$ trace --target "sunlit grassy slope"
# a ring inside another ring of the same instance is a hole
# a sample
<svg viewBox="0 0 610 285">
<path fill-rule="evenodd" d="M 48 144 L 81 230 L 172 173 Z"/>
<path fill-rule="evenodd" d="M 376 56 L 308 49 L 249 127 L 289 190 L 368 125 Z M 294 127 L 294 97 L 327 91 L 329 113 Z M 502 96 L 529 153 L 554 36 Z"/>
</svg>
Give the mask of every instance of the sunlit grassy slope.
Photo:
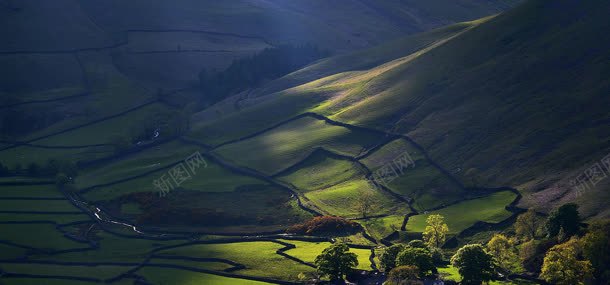
<svg viewBox="0 0 610 285">
<path fill-rule="evenodd" d="M 309 107 L 301 105 L 290 110 L 294 115 L 300 110 L 311 110 L 343 122 L 406 134 L 427 149 L 433 159 L 452 172 L 465 184 L 473 186 L 520 186 L 525 193 L 543 189 L 542 197 L 561 197 L 561 193 L 568 190 L 567 180 L 588 165 L 600 160 L 610 151 L 608 113 L 605 107 L 609 105 L 610 71 L 606 63 L 610 58 L 610 40 L 603 34 L 609 27 L 603 12 L 610 8 L 607 1 L 589 1 L 585 2 L 532 0 L 504 14 L 476 22 L 451 37 L 445 37 L 415 53 L 406 52 L 403 57 L 364 71 L 351 71 L 336 74 L 259 99 L 262 103 L 216 122 L 216 127 L 202 127 L 199 134 L 241 119 L 247 127 L 252 124 L 248 118 L 256 111 L 288 102 L 304 95 L 324 91 L 327 96 L 311 102 Z M 555 205 L 526 194 L 522 204 L 549 208 Z M 586 216 L 594 215 L 601 210 L 592 204 L 583 209 Z M 285 119 L 289 111 L 283 109 L 275 118 Z M 260 126 L 270 125 L 263 120 L 255 122 Z M 435 205 L 429 198 L 427 204 Z"/>
<path fill-rule="evenodd" d="M 238 164 L 252 168 L 268 174 L 274 174 L 294 164 L 303 159 L 317 148 L 324 148 L 345 155 L 356 156 L 369 147 L 373 146 L 380 141 L 379 137 L 367 132 L 353 131 L 344 127 L 331 125 L 322 120 L 311 118 L 301 118 L 301 119 L 285 124 L 253 138 L 224 146 L 214 151 L 225 158 Z"/>
<path fill-rule="evenodd" d="M 214 107 L 194 116 L 193 136 L 209 144 L 216 144 L 244 136 L 306 111 L 311 110 L 323 101 L 341 94 L 342 89 L 334 88 L 310 88 L 321 84 L 316 80 L 330 76 L 322 82 L 332 81 L 336 78 L 340 78 L 359 70 L 366 70 L 395 59 L 403 57 L 422 48 L 455 34 L 472 25 L 472 23 L 462 23 L 397 40 L 387 44 L 358 52 L 325 59 L 286 76 L 268 83 L 257 90 L 253 90 L 254 94 L 264 95 L 262 104 L 254 100 L 257 104 L 233 114 L 233 104 L 229 104 L 231 108 Z M 281 92 L 282 90 L 300 85 L 304 86 Z M 201 117 L 211 117 L 214 119 L 197 120 Z M 256 117 L 256 120 L 248 120 L 249 117 Z M 266 95 L 270 93 L 274 95 Z"/>
<path fill-rule="evenodd" d="M 137 272 L 153 282 L 157 284 L 169 284 L 175 282 L 179 282 L 180 284 L 189 285 L 201 284 L 203 281 L 207 284 L 230 285 L 257 285 L 274 284 L 272 283 L 260 282 L 233 278 L 190 271 L 168 268 L 144 267 Z"/>
<path fill-rule="evenodd" d="M 216 244 L 202 245 L 197 245 L 166 250 L 159 252 L 164 255 L 177 255 L 190 257 L 221 258 L 232 260 L 238 262 L 247 266 L 247 269 L 243 270 L 242 273 L 255 276 L 268 277 L 279 279 L 297 280 L 297 275 L 301 272 L 311 272 L 315 269 L 288 259 L 276 253 L 277 250 L 283 248 L 283 245 L 271 242 L 245 242 L 241 243 Z M 248 252 L 248 254 L 243 253 Z"/>
<path fill-rule="evenodd" d="M 471 226 L 478 221 L 497 223 L 502 221 L 512 215 L 512 213 L 503 208 L 510 203 L 516 198 L 515 194 L 509 191 L 504 191 L 492 194 L 486 197 L 461 202 L 436 211 L 432 211 L 425 214 L 410 217 L 406 227 L 407 231 L 416 232 L 424 232 L 427 217 L 432 214 L 439 214 L 443 216 L 449 228 L 449 233 L 456 234 Z"/>
<path fill-rule="evenodd" d="M 385 145 L 365 158 L 361 159 L 361 162 L 373 171 L 380 169 L 388 164 L 392 165 L 394 161 L 408 155 L 413 161 L 413 165 L 410 165 L 401 171 L 397 171 L 397 177 L 388 183 L 387 187 L 393 191 L 403 196 L 415 199 L 414 205 L 417 210 L 425 210 L 464 199 L 468 194 L 454 181 L 427 160 L 424 155 L 409 142 L 403 139 L 397 139 Z"/>
<path fill-rule="evenodd" d="M 308 242 L 289 240 L 283 240 L 296 246 L 296 248 L 286 251 L 287 254 L 307 262 L 314 263 L 316 257 L 325 249 L 332 245 L 330 242 Z M 357 268 L 365 270 L 371 270 L 371 264 L 369 258 L 372 252 L 368 249 L 364 249 L 350 248 L 350 252 L 356 253 L 359 263 Z"/>
<path fill-rule="evenodd" d="M 326 188 L 346 181 L 364 174 L 353 162 L 346 160 L 342 160 L 330 157 L 327 153 L 319 151 L 314 153 L 309 157 L 295 169 L 278 177 L 279 180 L 290 183 L 305 192 Z"/>
</svg>

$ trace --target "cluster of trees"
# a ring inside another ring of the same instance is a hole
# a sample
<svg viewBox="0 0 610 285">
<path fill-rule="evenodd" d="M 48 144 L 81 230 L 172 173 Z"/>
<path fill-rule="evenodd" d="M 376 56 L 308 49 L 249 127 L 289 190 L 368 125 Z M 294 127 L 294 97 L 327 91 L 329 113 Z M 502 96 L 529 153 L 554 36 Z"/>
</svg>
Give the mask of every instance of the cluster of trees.
<svg viewBox="0 0 610 285">
<path fill-rule="evenodd" d="M 533 210 L 529 210 L 518 217 L 514 226 L 514 231 L 507 234 L 496 234 L 485 244 L 467 244 L 462 247 L 450 258 L 450 262 L 458 271 L 462 277 L 461 284 L 476 285 L 496 279 L 506 279 L 513 274 L 527 271 L 539 274 L 539 278 L 552 284 L 563 285 L 598 284 L 610 284 L 610 221 L 595 222 L 584 229 L 576 204 L 570 203 L 555 209 L 545 220 Z M 422 240 L 413 240 L 406 244 L 396 244 L 386 248 L 380 258 L 380 268 L 388 273 L 387 285 L 423 284 L 421 278 L 436 277 L 437 266 L 446 264 L 441 247 L 445 242 L 448 229 L 441 215 L 430 215 L 427 220 L 427 225 Z M 349 271 L 345 269 L 357 265 L 357 260 L 345 245 L 335 244 L 315 259 L 320 276 L 329 276 L 332 280 L 342 279 Z"/>
<path fill-rule="evenodd" d="M 436 264 L 443 261 L 443 255 L 442 250 L 438 247 L 444 244 L 448 228 L 444 221 L 443 217 L 439 215 L 430 215 L 427 220 L 426 234 L 424 236 L 424 240 L 414 240 L 405 245 L 401 244 L 397 244 L 387 248 L 380 258 L 380 266 L 386 271 L 390 271 L 387 285 L 398 284 L 410 284 L 405 282 L 416 282 L 420 277 L 433 275 L 437 273 Z M 356 254 L 349 252 L 349 247 L 343 243 L 336 243 L 323 251 L 315 260 L 319 275 L 328 277 L 333 281 L 342 280 L 345 275 L 349 273 L 352 268 L 358 265 L 358 262 Z"/>
<path fill-rule="evenodd" d="M 532 209 L 519 216 L 515 224 L 515 237 L 518 241 L 519 255 L 523 265 L 528 271 L 540 273 L 539 277 L 547 282 L 560 285 L 593 283 L 591 284 L 610 284 L 610 229 L 610 221 L 596 221 L 584 230 L 577 204 L 568 203 L 552 211 L 546 220 L 540 219 Z"/>
<path fill-rule="evenodd" d="M 449 230 L 447 225 L 444 221 L 444 217 L 440 215 L 431 215 L 426 219 L 427 225 L 423 234 L 423 240 L 412 240 L 407 245 L 399 244 L 393 245 L 385 249 L 384 253 L 380 257 L 380 268 L 387 272 L 389 271 L 387 285 L 420 284 L 419 279 L 424 277 L 433 276 L 438 273 L 436 266 L 443 263 L 444 258 L 441 246 L 445 243 L 447 234 Z"/>
<path fill-rule="evenodd" d="M 272 48 L 268 48 L 257 54 L 246 58 L 236 60 L 225 70 L 219 73 L 210 73 L 206 70 L 202 70 L 199 75 L 200 87 L 205 101 L 211 104 L 221 100 L 229 95 L 251 88 L 257 87 L 265 81 L 275 79 L 294 71 L 314 61 L 328 56 L 330 54 L 312 45 L 295 46 L 289 45 L 282 45 Z"/>
</svg>

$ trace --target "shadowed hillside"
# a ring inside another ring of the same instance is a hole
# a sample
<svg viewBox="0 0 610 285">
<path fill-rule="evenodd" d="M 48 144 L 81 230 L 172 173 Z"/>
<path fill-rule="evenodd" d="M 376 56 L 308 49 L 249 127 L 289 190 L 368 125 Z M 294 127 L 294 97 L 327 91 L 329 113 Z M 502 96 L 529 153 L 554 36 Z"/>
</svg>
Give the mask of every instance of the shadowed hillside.
<svg viewBox="0 0 610 285">
<path fill-rule="evenodd" d="M 610 152 L 608 141 L 609 119 L 606 106 L 610 105 L 608 66 L 610 41 L 604 35 L 610 27 L 603 14 L 609 7 L 605 1 L 549 1 L 535 0 L 494 18 L 474 23 L 454 37 L 436 41 L 424 49 L 410 55 L 404 44 L 396 43 L 394 51 L 405 51 L 403 57 L 371 69 L 342 72 L 293 88 L 259 98 L 262 103 L 222 120 L 247 120 L 250 109 L 271 108 L 286 100 L 300 100 L 309 94 L 320 94 L 318 106 L 312 110 L 343 122 L 408 135 L 428 150 L 435 159 L 467 185 L 474 186 L 512 185 L 527 193 L 521 204 L 546 208 L 575 198 L 567 182 L 591 164 L 600 160 Z M 586 207 L 585 214 L 607 213 L 605 207 L 590 201 L 608 185 L 603 183 L 579 199 Z M 273 91 L 289 82 L 300 84 L 297 78 L 310 78 L 311 66 L 268 84 L 267 90 Z M 364 58 L 375 57 L 377 50 L 373 49 L 355 55 Z M 317 73 L 324 75 L 323 67 Z"/>
<path fill-rule="evenodd" d="M 607 284 L 608 271 L 608 234 L 610 211 L 610 39 L 609 2 L 605 0 L 239 0 L 223 1 L 201 0 L 168 1 L 0 0 L 0 75 L 0 284 L 169 284 L 188 285 L 339 284 L 345 278 L 352 284 L 425 284 L 441 280 L 449 284 Z"/>
</svg>

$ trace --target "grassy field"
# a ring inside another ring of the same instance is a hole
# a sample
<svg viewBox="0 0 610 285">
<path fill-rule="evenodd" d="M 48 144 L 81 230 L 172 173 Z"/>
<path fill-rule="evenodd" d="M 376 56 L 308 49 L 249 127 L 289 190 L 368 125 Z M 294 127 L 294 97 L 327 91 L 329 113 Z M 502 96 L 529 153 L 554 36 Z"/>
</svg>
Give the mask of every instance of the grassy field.
<svg viewBox="0 0 610 285">
<path fill-rule="evenodd" d="M 0 90 L 7 92 L 9 96 L 15 98 L 22 102 L 27 102 L 33 100 L 40 100 L 73 95 L 77 94 L 84 89 L 82 71 L 74 55 L 68 54 L 39 54 L 35 55 L 29 54 L 21 54 L 19 55 L 0 55 Z M 53 72 L 61 67 L 62 72 Z M 55 76 L 47 76 L 50 74 L 55 74 Z M 4 68 L 9 66 L 13 68 Z M 0 101 L 7 97 L 3 97 Z"/>
<path fill-rule="evenodd" d="M 41 140 L 36 141 L 36 144 L 48 146 L 63 145 L 81 145 L 104 144 L 111 143 L 111 139 L 118 136 L 129 137 L 138 134 L 142 131 L 142 126 L 149 125 L 149 122 L 154 121 L 158 118 L 170 116 L 168 107 L 157 103 L 142 108 L 124 115 L 101 122 L 82 128 Z M 170 131 L 161 129 L 161 133 Z"/>
<path fill-rule="evenodd" d="M 225 263 L 219 262 L 205 262 L 185 260 L 181 260 L 171 259 L 171 260 L 163 258 L 151 258 L 149 264 L 167 264 L 178 265 L 187 267 L 207 270 L 222 271 L 228 269 L 233 268 L 233 266 Z"/>
<path fill-rule="evenodd" d="M 62 233 L 55 229 L 54 225 L 44 224 L 7 224 L 2 226 L 3 230 L 0 234 L 0 239 L 10 241 L 14 243 L 39 249 L 50 250 L 61 250 L 77 248 L 84 248 L 88 247 L 88 244 L 78 243 L 64 237 Z"/>
<path fill-rule="evenodd" d="M 3 211 L 39 211 L 58 212 L 79 211 L 67 200 L 0 200 L 0 209 Z"/>
<path fill-rule="evenodd" d="M 212 106 L 212 110 L 215 114 L 214 119 L 197 121 L 197 115 L 194 116 L 195 121 L 193 124 L 192 132 L 188 135 L 209 144 L 216 145 L 231 140 L 238 139 L 274 125 L 281 121 L 283 121 L 310 110 L 313 106 L 328 99 L 334 94 L 334 90 L 324 90 L 312 90 L 293 92 L 282 92 L 270 95 L 264 99 L 261 103 L 254 105 L 239 112 L 224 114 L 226 113 Z M 252 117 L 256 117 L 256 120 L 251 120 Z M 270 113 L 268 110 L 274 110 Z"/>
<path fill-rule="evenodd" d="M 310 263 L 314 263 L 316 257 L 321 254 L 324 249 L 328 248 L 332 244 L 329 242 L 308 242 L 292 240 L 282 240 L 285 242 L 293 244 L 297 247 L 284 252 L 289 255 Z M 369 259 L 371 251 L 367 249 L 362 249 L 350 248 L 350 252 L 355 253 L 358 257 L 359 264 L 356 269 L 371 270 L 371 263 Z"/>
<path fill-rule="evenodd" d="M 91 167 L 83 170 L 76 179 L 76 187 L 83 188 L 99 184 L 107 183 L 132 176 L 137 175 L 177 162 L 184 160 L 202 149 L 199 147 L 185 144 L 175 141 L 162 144 L 128 156 L 115 161 L 109 165 L 103 165 Z"/>
<path fill-rule="evenodd" d="M 63 253 L 53 257 L 45 256 L 37 256 L 36 259 L 41 260 L 59 260 L 67 262 L 89 262 L 93 261 L 102 262 L 133 262 L 135 263 L 143 261 L 148 255 L 150 251 L 157 247 L 164 246 L 174 245 L 182 243 L 184 241 L 155 241 L 140 239 L 133 239 L 118 237 L 114 235 L 103 232 L 98 232 L 94 235 L 99 241 L 100 249 L 88 251 Z"/>
<path fill-rule="evenodd" d="M 59 215 L 49 214 L 10 214 L 0 213 L 0 221 L 15 222 L 40 221 L 52 221 L 61 224 L 69 223 L 73 222 L 90 220 L 91 219 L 88 215 L 84 214 L 63 214 Z M 76 211 L 76 208 L 71 208 L 70 211 Z"/>
<path fill-rule="evenodd" d="M 450 234 L 456 234 L 471 226 L 478 221 L 494 223 L 499 223 L 513 214 L 504 208 L 515 199 L 516 195 L 509 191 L 502 191 L 490 195 L 486 197 L 466 201 L 455 204 L 439 210 L 429 212 L 426 214 L 418 215 L 410 217 L 406 229 L 410 232 L 424 232 L 427 217 L 432 214 L 439 214 L 445 217 L 445 221 L 448 225 Z"/>
<path fill-rule="evenodd" d="M 533 0 L 513 10 L 482 22 L 452 40 L 436 46 L 372 78 L 367 84 L 371 96 L 354 104 L 346 103 L 347 107 L 333 113 L 333 118 L 345 122 L 386 129 L 408 134 L 427 149 L 433 157 L 450 170 L 462 169 L 456 175 L 465 182 L 474 182 L 479 185 L 527 185 L 529 189 L 548 188 L 548 195 L 568 190 L 561 174 L 605 156 L 610 149 L 608 142 L 608 125 L 584 125 L 580 122 L 593 122 L 608 119 L 607 112 L 602 106 L 610 104 L 607 94 L 610 86 L 607 80 L 610 71 L 604 64 L 610 57 L 607 48 L 588 55 L 591 46 L 610 46 L 610 40 L 598 41 L 600 31 L 608 27 L 600 11 L 608 8 L 607 3 L 595 1 L 582 5 L 575 5 L 567 0 L 558 2 Z M 532 196 L 530 205 L 549 209 L 558 205 L 535 200 Z M 563 9 L 589 15 L 583 19 L 555 12 Z M 557 185 L 546 185 L 542 181 L 557 180 Z M 557 5 L 559 10 L 548 11 L 550 5 Z M 592 206 L 588 212 L 599 211 Z"/>
<path fill-rule="evenodd" d="M 327 188 L 315 191 L 305 193 L 304 196 L 311 201 L 314 205 L 330 215 L 335 215 L 345 217 L 362 217 L 362 213 L 358 210 L 361 203 L 359 199 L 362 195 L 368 195 L 372 198 L 371 209 L 367 215 L 373 215 L 388 214 L 398 212 L 408 212 L 408 208 L 406 204 L 398 201 L 388 194 L 372 187 L 364 178 L 360 177 L 359 179 L 355 179 Z"/>
<path fill-rule="evenodd" d="M 199 147 L 175 142 L 170 142 L 128 157 L 112 164 L 103 166 L 88 170 L 77 178 L 77 186 L 81 188 L 138 175 L 150 171 L 178 162 L 183 161 L 197 152 L 204 152 Z M 231 192 L 241 185 L 248 185 L 261 184 L 260 180 L 231 172 L 227 169 L 205 158 L 205 163 L 191 173 L 191 178 L 180 185 L 182 188 L 206 192 Z M 115 189 L 131 189 L 129 192 L 142 191 L 151 191 L 152 181 L 167 172 L 170 169 L 160 170 L 142 178 L 124 183 L 130 187 L 124 187 L 123 183 L 116 186 L 120 188 L 112 186 L 103 188 L 111 191 Z M 117 192 L 113 195 L 125 194 L 122 192 Z"/>
<path fill-rule="evenodd" d="M 154 188 L 153 181 L 164 175 L 171 181 L 168 171 L 172 168 L 165 167 L 177 163 L 183 163 L 187 159 L 198 152 L 204 152 L 199 147 L 173 142 L 155 147 L 116 162 L 111 165 L 105 165 L 87 170 L 77 178 L 76 184 L 79 189 L 141 175 L 152 171 L 152 173 L 113 185 L 95 189 L 88 195 L 97 199 L 110 199 L 122 195 L 135 192 L 158 191 Z M 187 168 L 190 175 L 189 179 L 180 184 L 181 188 L 206 192 L 230 192 L 243 185 L 262 184 L 260 180 L 235 173 L 203 157 L 204 162 L 193 171 Z"/>
<path fill-rule="evenodd" d="M 22 197 L 41 198 L 45 197 L 52 198 L 64 197 L 57 189 L 55 185 L 24 185 L 22 186 L 0 186 L 0 198 L 5 197 Z M 30 178 L 21 178 L 25 181 L 30 181 Z M 14 177 L 10 179 L 15 179 Z"/>
<path fill-rule="evenodd" d="M 248 275 L 282 279 L 287 280 L 297 280 L 297 275 L 301 272 L 312 272 L 314 269 L 283 257 L 275 253 L 279 249 L 285 247 L 279 244 L 271 242 L 244 242 L 242 243 L 199 245 L 171 249 L 160 252 L 160 254 L 175 255 L 194 257 L 221 258 L 228 259 L 245 265 L 247 268 L 239 271 L 239 273 Z"/>
<path fill-rule="evenodd" d="M 129 204 L 130 207 L 121 209 L 131 213 L 139 213 L 137 206 L 118 200 L 111 200 L 130 193 L 150 191 L 155 203 L 163 206 L 163 210 L 170 210 L 182 212 L 193 210 L 214 213 L 215 220 L 207 218 L 189 226 L 183 220 L 173 220 L 167 217 L 166 225 L 181 228 L 185 230 L 197 229 L 207 231 L 234 232 L 252 232 L 281 230 L 292 224 L 300 222 L 311 217 L 310 214 L 299 208 L 288 192 L 279 188 L 261 183 L 244 185 L 239 185 L 234 191 L 220 192 L 196 191 L 183 189 L 175 189 L 162 198 L 156 198 L 158 190 L 154 189 L 151 181 L 145 178 L 119 184 L 113 186 L 96 189 L 84 195 L 87 199 L 105 203 L 114 207 Z M 156 208 L 150 208 L 148 210 L 154 212 Z M 221 223 L 222 219 L 227 219 L 226 223 Z"/>
<path fill-rule="evenodd" d="M 361 159 L 361 162 L 373 171 L 383 168 L 385 166 L 391 165 L 396 173 L 396 178 L 387 183 L 387 187 L 393 191 L 403 196 L 415 199 L 414 207 L 421 211 L 457 201 L 462 200 L 467 193 L 464 193 L 460 186 L 451 180 L 443 173 L 432 165 L 419 150 L 414 147 L 411 143 L 403 139 L 397 139 L 387 144 L 365 158 Z M 413 165 L 409 165 L 403 169 L 399 168 L 395 162 L 406 155 L 413 160 Z"/>
<path fill-rule="evenodd" d="M 114 277 L 132 268 L 133 267 L 119 266 L 67 266 L 61 265 L 39 264 L 27 264 L 5 263 L 0 263 L 0 267 L 6 272 L 38 275 L 60 275 L 64 276 L 87 277 L 92 278 L 90 277 L 101 279 L 106 279 Z"/>
<path fill-rule="evenodd" d="M 333 158 L 322 152 L 315 152 L 303 163 L 297 168 L 276 178 L 276 179 L 290 183 L 302 191 L 305 192 L 313 191 L 330 187 L 362 175 L 356 164 L 350 161 L 337 159 Z"/>
<path fill-rule="evenodd" d="M 311 118 L 303 118 L 286 124 L 253 138 L 221 147 L 215 151 L 224 157 L 241 165 L 256 169 L 268 174 L 272 174 L 290 166 L 305 158 L 306 155 L 318 147 L 322 147 L 346 155 L 356 156 L 365 149 L 375 144 L 380 139 L 367 133 L 355 132 L 343 127 L 330 125 L 323 121 Z"/>
<path fill-rule="evenodd" d="M 400 230 L 406 214 L 404 215 L 393 215 L 385 217 L 379 218 L 373 218 L 361 221 L 359 221 L 366 229 L 369 234 L 374 238 L 378 240 L 386 237 L 396 231 Z"/>
<path fill-rule="evenodd" d="M 242 279 L 232 278 L 214 275 L 177 269 L 160 268 L 146 266 L 136 272 L 141 275 L 154 284 L 174 284 L 195 285 L 205 283 L 203 284 L 226 285 L 256 285 L 273 284 L 271 283 L 253 281 Z"/>
<path fill-rule="evenodd" d="M 439 274 L 442 276 L 443 280 L 449 280 L 458 282 L 461 280 L 461 276 L 458 271 L 458 269 L 450 265 L 445 267 L 438 267 Z M 492 281 L 488 283 L 491 285 L 522 285 L 539 284 L 530 281 L 522 280 L 513 280 L 509 281 Z"/>
<path fill-rule="evenodd" d="M 0 151 L 0 157 L 3 163 L 10 168 L 14 168 L 15 166 L 19 165 L 23 168 L 32 163 L 35 163 L 39 165 L 45 165 L 49 160 L 53 159 L 63 161 L 72 161 L 91 160 L 106 157 L 113 154 L 111 147 L 95 147 L 79 149 L 42 149 L 37 147 L 25 146 L 20 146 L 11 149 Z"/>
<path fill-rule="evenodd" d="M 189 137 L 213 145 L 253 134 L 296 115 L 313 111 L 347 123 L 408 135 L 424 147 L 432 158 L 468 186 L 529 186 L 524 191 L 562 188 L 568 173 L 603 158 L 610 151 L 608 118 L 610 41 L 603 32 L 609 29 L 603 13 L 610 6 L 601 0 L 571 5 L 570 1 L 531 0 L 524 5 L 505 14 L 444 28 L 377 47 L 320 61 L 243 96 L 249 98 L 224 110 L 216 105 L 205 111 L 215 119 L 199 120 L 196 114 Z M 65 115 L 48 126 L 17 139 L 35 138 L 125 110 L 155 98 L 156 81 L 175 87 L 193 86 L 200 68 L 220 68 L 233 59 L 268 46 L 270 42 L 316 43 L 336 51 L 365 47 L 417 27 L 407 25 L 411 15 L 393 4 L 365 1 L 356 7 L 318 1 L 309 3 L 273 1 L 237 2 L 232 10 L 223 3 L 174 5 L 153 1 L 132 18 L 135 3 L 83 3 L 82 9 L 61 11 L 61 16 L 72 11 L 80 17 L 29 22 L 17 18 L 24 31 L 34 31 L 31 37 L 0 44 L 0 51 L 38 46 L 47 49 L 108 44 L 107 30 L 118 38 L 125 27 L 158 29 L 158 11 L 163 11 L 174 29 L 222 27 L 218 34 L 183 32 L 122 34 L 131 41 L 125 48 L 60 55 L 0 56 L 2 66 L 20 65 L 16 72 L 0 68 L 0 92 L 32 100 L 56 98 L 84 91 L 81 63 L 92 95 L 76 99 L 16 108 L 25 113 L 43 113 L 45 108 Z M 87 200 L 101 204 L 134 221 L 149 213 L 162 213 L 168 220 L 154 225 L 180 230 L 222 231 L 239 234 L 282 229 L 312 216 L 298 207 L 291 193 L 260 180 L 235 173 L 210 161 L 178 189 L 149 205 L 139 200 L 122 201 L 131 193 L 156 192 L 152 182 L 167 172 L 158 168 L 184 159 L 201 148 L 173 141 L 93 168 L 82 169 L 75 185 L 80 189 L 158 170 L 151 174 L 82 194 Z M 409 218 L 407 232 L 422 233 L 428 215 L 443 214 L 453 236 L 479 222 L 499 223 L 514 214 L 504 208 L 517 197 L 508 190 L 469 200 L 474 193 L 467 193 L 406 140 L 395 140 L 360 161 L 374 172 L 407 151 L 416 162 L 387 186 L 393 192 L 414 199 L 414 206 L 421 214 Z M 369 193 L 374 199 L 369 215 L 388 215 L 358 221 L 377 240 L 400 228 L 408 205 L 367 184 L 357 164 L 318 152 L 277 179 L 295 186 L 306 204 L 327 214 L 351 218 L 361 217 L 359 198 Z M 220 147 L 214 152 L 227 161 L 271 176 L 303 160 L 320 147 L 355 158 L 384 138 L 332 125 L 316 119 L 302 118 L 242 141 Z M 169 255 L 227 258 L 248 267 L 235 273 L 295 281 L 299 273 L 315 270 L 275 253 L 284 246 L 266 241 L 186 246 L 160 252 Z M 44 145 L 74 145 L 108 143 L 113 136 L 128 135 L 173 110 L 165 104 L 157 103 L 119 117 L 35 142 Z M 127 239 L 94 229 L 90 236 L 100 244 L 100 249 L 49 256 L 38 254 L 31 258 L 62 261 L 143 261 L 154 248 L 185 242 Z M 2 224 L 0 239 L 35 248 L 59 250 L 89 247 L 67 238 L 51 224 Z M 6 165 L 44 163 L 51 157 L 74 161 L 111 155 L 111 148 L 50 149 L 22 146 L 0 152 L 0 160 Z M 257 282 L 183 270 L 145 266 L 135 272 L 156 284 L 266 284 Z M 5 272 L 109 278 L 128 268 L 112 266 L 91 267 L 26 264 L 0 264 Z M 77 211 L 67 200 L 0 200 L 2 211 Z M 0 214 L 1 222 L 52 221 L 60 223 L 89 220 L 85 214 Z M 52 186 L 0 186 L 0 197 L 62 197 Z M 477 12 L 443 0 L 422 3 L 419 12 L 452 14 L 449 20 L 474 17 Z M 240 45 L 217 61 L 203 62 L 212 55 L 192 54 L 136 55 L 132 52 L 179 49 L 220 49 Z M 330 243 L 286 241 L 298 246 L 285 253 L 310 262 Z M 228 268 L 227 264 L 186 261 L 172 261 L 155 258 L 152 263 L 171 263 L 218 271 Z M 583 202 L 586 217 L 607 213 L 603 200 L 590 198 Z M 27 252 L 14 246 L 0 245 L 0 259 L 21 257 Z M 14 279 L 0 281 L 9 284 L 71 284 L 65 281 Z M 40 16 L 43 7 L 24 1 L 24 13 L 7 17 Z M 360 269 L 371 269 L 369 249 L 352 249 L 358 256 Z M 526 196 L 527 205 L 549 208 L 556 204 Z M 461 279 L 455 267 L 439 269 L 448 280 Z M 112 6 L 121 7 L 119 13 L 92 13 Z M 354 26 L 339 25 L 336 20 L 359 19 Z M 53 23 L 75 25 L 62 34 Z M 15 34 L 0 26 L 0 33 L 9 38 Z M 71 232 L 80 232 L 85 225 L 66 228 Z M 306 16 L 313 11 L 321 11 L 317 18 Z M 43 76 L 64 68 L 56 77 Z M 177 217 L 196 217 L 188 223 Z M 361 235 L 348 238 L 364 243 Z M 447 21 L 436 18 L 430 26 Z M 243 37 L 220 33 L 245 33 Z M 497 282 L 491 284 L 529 284 Z M 239 16 L 240 22 L 228 21 Z"/>
<path fill-rule="evenodd" d="M 2 279 L 2 281 L 9 285 L 38 285 L 42 283 L 50 285 L 75 285 L 92 284 L 89 282 L 79 281 L 60 279 L 42 278 L 23 278 L 7 277 Z M 112 284 L 121 285 L 128 285 L 132 284 L 133 280 L 128 280 L 121 280 Z"/>
</svg>

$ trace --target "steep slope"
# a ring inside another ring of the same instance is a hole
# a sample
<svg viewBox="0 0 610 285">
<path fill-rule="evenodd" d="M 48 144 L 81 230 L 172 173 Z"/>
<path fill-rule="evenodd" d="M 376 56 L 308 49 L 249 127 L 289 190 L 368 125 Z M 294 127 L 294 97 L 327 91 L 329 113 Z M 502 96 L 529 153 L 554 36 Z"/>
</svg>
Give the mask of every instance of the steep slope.
<svg viewBox="0 0 610 285">
<path fill-rule="evenodd" d="M 5 39 L 0 44 L 0 56 L 9 56 L 17 53 L 32 55 L 39 53 L 54 54 L 86 49 L 113 50 L 113 63 L 131 77 L 150 86 L 177 89 L 196 81 L 198 73 L 204 68 L 210 71 L 225 69 L 232 60 L 250 55 L 265 48 L 284 43 L 300 44 L 309 43 L 338 53 L 375 45 L 402 35 L 422 31 L 448 23 L 476 18 L 495 13 L 508 8 L 513 1 L 494 0 L 490 1 L 462 0 L 458 2 L 442 0 L 427 4 L 409 2 L 344 0 L 338 1 L 254 1 L 250 0 L 226 1 L 182 1 L 178 3 L 163 1 L 91 1 L 69 0 L 53 1 L 26 0 L 22 1 L 6 1 L 0 7 L 0 38 Z M 54 69 L 64 66 L 67 60 L 59 58 L 51 62 L 34 58 L 39 64 Z M 12 81 L 0 81 L 4 85 Z M 450 3 L 451 9 L 444 8 Z"/>
<path fill-rule="evenodd" d="M 610 152 L 610 113 L 606 110 L 610 103 L 610 40 L 606 35 L 610 30 L 604 11 L 610 9 L 608 1 L 532 0 L 509 12 L 479 22 L 462 32 L 439 41 L 416 52 L 406 51 L 403 57 L 368 70 L 337 73 L 309 83 L 259 98 L 262 103 L 227 117 L 202 130 L 212 130 L 214 124 L 220 127 L 233 121 L 248 125 L 253 121 L 262 124 L 260 112 L 266 108 L 275 111 L 263 117 L 282 120 L 290 101 L 296 106 L 293 112 L 300 110 L 313 111 L 342 122 L 407 135 L 424 147 L 434 159 L 468 186 L 514 186 L 526 194 L 520 204 L 547 210 L 557 204 L 575 200 L 582 204 L 585 216 L 608 215 L 608 208 L 600 201 L 607 201 L 608 180 L 599 183 L 577 198 L 569 182 L 600 161 Z"/>
<path fill-rule="evenodd" d="M 574 199 L 568 182 L 610 152 L 610 113 L 606 110 L 610 103 L 609 39 L 604 36 L 610 29 L 602 11 L 607 11 L 610 5 L 602 1 L 531 1 L 518 9 L 502 15 L 419 57 L 415 60 L 375 78 L 369 84 L 373 86 L 385 86 L 371 97 L 331 114 L 338 120 L 386 129 L 406 134 L 422 144 L 447 168 L 453 170 L 463 181 L 474 180 L 477 185 L 507 185 L 518 186 L 528 193 L 544 190 L 525 197 L 523 205 L 547 207 Z M 599 200 L 598 192 L 605 187 L 600 183 L 600 189 L 589 191 L 580 200 Z M 604 209 L 587 202 L 585 213 L 590 216 Z"/>
<path fill-rule="evenodd" d="M 21 1 L 2 1 L 0 8 L 0 42 L 0 107 L 8 114 L 18 114 L 15 120 L 0 118 L 0 135 L 6 141 L 23 140 L 15 137 L 54 126 L 74 126 L 72 118 L 99 119 L 96 113 L 111 115 L 157 98 L 150 95 L 163 95 L 171 105 L 202 97 L 199 87 L 199 73 L 204 69 L 212 74 L 223 70 L 235 59 L 243 58 L 280 44 L 312 44 L 336 53 L 348 52 L 443 24 L 495 13 L 512 5 L 512 1 L 488 1 L 462 0 L 456 9 L 447 10 L 443 8 L 448 0 L 439 0 L 433 5 L 415 3 L 344 0 L 331 2 L 325 1 L 195 1 L 191 0 L 174 3 L 163 1 L 92 1 L 66 0 L 54 1 L 25 0 Z M 107 99 L 114 102 L 112 106 L 104 105 L 94 112 L 82 105 Z M 401 11 L 398 16 L 387 16 L 390 10 Z M 402 20 L 408 16 L 417 20 Z M 61 113 L 70 110 L 68 116 Z"/>
</svg>

